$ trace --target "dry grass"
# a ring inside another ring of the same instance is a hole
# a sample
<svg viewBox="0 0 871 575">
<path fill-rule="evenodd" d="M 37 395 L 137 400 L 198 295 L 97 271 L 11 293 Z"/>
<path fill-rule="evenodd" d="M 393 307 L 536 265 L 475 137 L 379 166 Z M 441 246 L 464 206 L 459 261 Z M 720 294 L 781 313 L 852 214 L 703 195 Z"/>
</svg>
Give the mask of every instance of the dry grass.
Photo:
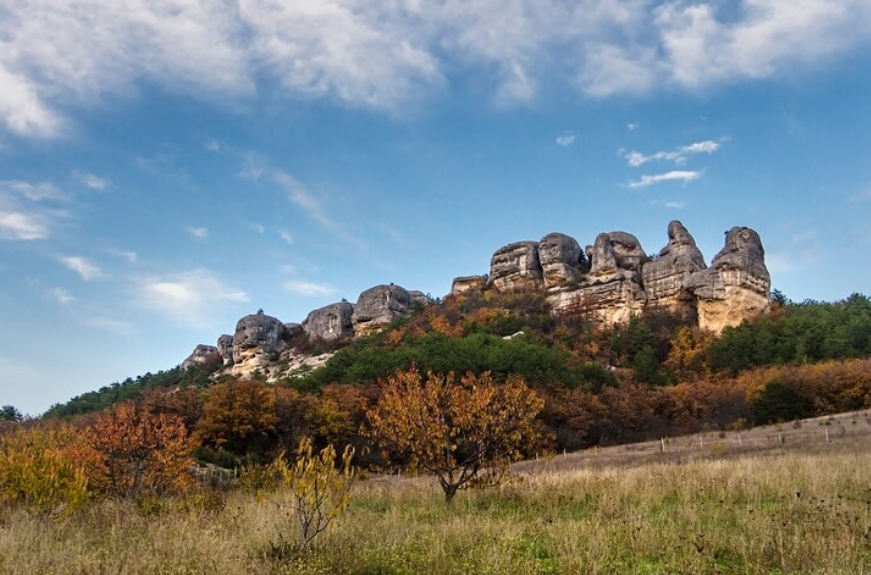
<svg viewBox="0 0 871 575">
<path fill-rule="evenodd" d="M 828 573 L 859 574 L 871 572 L 871 443 L 857 437 L 805 445 L 801 451 L 789 451 L 790 440 L 765 453 L 733 454 L 726 448 L 699 447 L 699 453 L 661 453 L 619 448 L 620 452 L 576 455 L 521 466 L 523 480 L 494 491 L 461 493 L 450 508 L 431 479 L 361 481 L 348 512 L 312 553 L 302 555 L 274 545 L 283 536 L 292 537 L 292 523 L 274 507 L 233 492 L 223 504 L 209 498 L 162 504 L 148 509 L 112 502 L 97 504 L 61 523 L 46 523 L 14 511 L 0 518 L 0 573 L 163 574 L 221 573 L 382 575 L 656 573 Z"/>
</svg>

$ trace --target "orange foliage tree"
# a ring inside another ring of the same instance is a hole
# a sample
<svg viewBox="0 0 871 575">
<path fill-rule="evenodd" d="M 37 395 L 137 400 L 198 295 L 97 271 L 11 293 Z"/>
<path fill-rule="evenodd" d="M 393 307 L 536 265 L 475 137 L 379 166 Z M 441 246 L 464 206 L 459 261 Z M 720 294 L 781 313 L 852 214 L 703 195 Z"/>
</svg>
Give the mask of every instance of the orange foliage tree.
<svg viewBox="0 0 871 575">
<path fill-rule="evenodd" d="M 203 408 L 204 414 L 197 427 L 197 432 L 203 443 L 223 449 L 237 455 L 261 458 L 275 448 L 275 435 L 277 420 L 275 388 L 255 380 L 238 380 L 213 387 Z"/>
<path fill-rule="evenodd" d="M 97 415 L 92 424 L 84 430 L 85 441 L 95 455 L 89 470 L 89 476 L 97 490 L 119 497 L 136 497 L 144 493 L 162 493 L 187 487 L 191 479 L 190 470 L 192 465 L 191 452 L 194 445 L 188 434 L 182 418 L 174 414 L 148 412 L 141 404 L 127 402 L 116 406 Z"/>
<path fill-rule="evenodd" d="M 373 437 L 409 462 L 411 467 L 426 470 L 436 474 L 447 501 L 451 501 L 459 489 L 471 486 L 483 487 L 498 484 L 506 477 L 510 463 L 542 442 L 543 437 L 533 421 L 544 405 L 543 400 L 520 379 L 512 379 L 502 385 L 495 385 L 488 372 L 480 375 L 468 374 L 458 380 L 453 373 L 446 375 L 428 373 L 425 381 L 416 367 L 400 372 L 381 382 L 382 393 L 376 405 L 367 413 Z"/>
</svg>

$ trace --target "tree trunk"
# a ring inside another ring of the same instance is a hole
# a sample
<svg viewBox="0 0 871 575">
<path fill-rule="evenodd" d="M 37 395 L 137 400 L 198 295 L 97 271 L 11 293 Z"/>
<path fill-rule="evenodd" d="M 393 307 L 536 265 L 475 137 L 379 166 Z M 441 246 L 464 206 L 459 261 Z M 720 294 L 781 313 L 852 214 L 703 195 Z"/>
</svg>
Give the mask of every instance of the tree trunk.
<svg viewBox="0 0 871 575">
<path fill-rule="evenodd" d="M 458 485 L 444 483 L 442 486 L 445 493 L 445 500 L 447 504 L 452 504 L 453 499 L 457 492 L 459 487 Z"/>
</svg>

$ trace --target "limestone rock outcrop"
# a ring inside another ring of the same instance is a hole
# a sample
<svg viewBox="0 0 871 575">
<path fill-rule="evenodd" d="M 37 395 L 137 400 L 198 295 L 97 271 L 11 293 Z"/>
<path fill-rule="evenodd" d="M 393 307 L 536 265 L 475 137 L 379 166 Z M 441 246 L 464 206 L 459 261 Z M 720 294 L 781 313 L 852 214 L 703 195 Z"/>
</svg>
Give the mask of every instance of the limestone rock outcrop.
<svg viewBox="0 0 871 575">
<path fill-rule="evenodd" d="M 352 318 L 355 335 L 362 336 L 385 327 L 397 318 L 409 314 L 412 300 L 408 291 L 399 286 L 391 284 L 375 286 L 361 293 L 355 306 Z"/>
<path fill-rule="evenodd" d="M 239 373 L 246 373 L 269 365 L 277 360 L 280 353 L 286 346 L 284 336 L 284 324 L 276 318 L 263 314 L 247 315 L 238 321 L 233 339 L 233 350 L 234 372 Z"/>
<path fill-rule="evenodd" d="M 472 291 L 482 291 L 486 288 L 487 280 L 483 275 L 475 275 L 473 276 L 463 276 L 455 278 L 452 283 L 451 291 L 451 295 L 457 295 Z"/>
<path fill-rule="evenodd" d="M 687 289 L 689 279 L 692 274 L 706 269 L 705 261 L 692 236 L 680 222 L 675 220 L 668 225 L 668 243 L 659 253 L 657 258 L 642 265 L 642 281 L 647 298 L 647 311 L 664 311 L 672 313 L 686 320 L 694 319 L 697 313 L 696 300 Z"/>
<path fill-rule="evenodd" d="M 217 341 L 217 348 L 222 358 L 224 366 L 228 366 L 234 364 L 233 350 L 234 336 L 227 334 L 222 334 Z"/>
<path fill-rule="evenodd" d="M 738 325 L 743 319 L 767 312 L 770 306 L 770 275 L 764 261 L 764 249 L 758 233 L 748 227 L 734 227 L 727 233 L 725 246 L 714 258 L 709 269 L 692 273 L 685 288 L 694 295 L 698 303 L 698 319 L 700 327 L 719 333 L 726 327 Z"/>
<path fill-rule="evenodd" d="M 302 325 L 304 331 L 311 339 L 319 339 L 330 340 L 353 335 L 354 331 L 352 319 L 354 307 L 351 303 L 343 302 L 335 303 L 310 312 Z"/>
<path fill-rule="evenodd" d="M 495 252 L 491 259 L 490 284 L 499 292 L 510 292 L 539 289 L 543 286 L 543 272 L 539 257 L 538 242 L 524 241 L 507 245 Z"/>
<path fill-rule="evenodd" d="M 422 292 L 418 290 L 407 290 L 411 298 L 412 304 L 428 305 L 431 303 L 430 299 L 427 295 Z"/>
<path fill-rule="evenodd" d="M 584 272 L 585 259 L 583 250 L 575 239 L 561 233 L 550 233 L 541 239 L 538 246 L 539 258 L 545 286 L 549 288 L 559 287 L 565 284 L 578 281 Z"/>
<path fill-rule="evenodd" d="M 202 344 L 198 344 L 191 354 L 181 363 L 181 369 L 184 370 L 197 366 L 207 364 L 211 362 L 216 362 L 221 361 L 221 355 L 217 347 Z"/>
</svg>

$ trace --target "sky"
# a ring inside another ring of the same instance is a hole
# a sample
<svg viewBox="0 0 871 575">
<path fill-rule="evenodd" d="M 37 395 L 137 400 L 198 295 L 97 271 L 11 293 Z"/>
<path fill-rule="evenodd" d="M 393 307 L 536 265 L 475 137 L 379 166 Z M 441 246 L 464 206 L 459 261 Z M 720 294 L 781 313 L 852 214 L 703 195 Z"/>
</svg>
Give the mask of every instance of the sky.
<svg viewBox="0 0 871 575">
<path fill-rule="evenodd" d="M 792 299 L 839 300 L 854 292 L 871 293 L 871 137 L 871 2 L 867 0 L 666 0 L 440 0 L 15 0 L 0 4 L 0 402 L 34 415 L 61 401 L 125 378 L 176 366 L 199 343 L 214 344 L 219 334 L 233 333 L 237 319 L 260 309 L 286 322 L 301 322 L 311 310 L 389 282 L 442 297 L 456 276 L 487 273 L 492 253 L 505 244 L 561 231 L 588 245 L 603 231 L 623 230 L 635 234 L 649 254 L 666 245 L 668 221 L 679 219 L 688 227 L 708 261 L 723 247 L 724 231 L 739 224 L 760 232 L 774 286 Z"/>
</svg>

